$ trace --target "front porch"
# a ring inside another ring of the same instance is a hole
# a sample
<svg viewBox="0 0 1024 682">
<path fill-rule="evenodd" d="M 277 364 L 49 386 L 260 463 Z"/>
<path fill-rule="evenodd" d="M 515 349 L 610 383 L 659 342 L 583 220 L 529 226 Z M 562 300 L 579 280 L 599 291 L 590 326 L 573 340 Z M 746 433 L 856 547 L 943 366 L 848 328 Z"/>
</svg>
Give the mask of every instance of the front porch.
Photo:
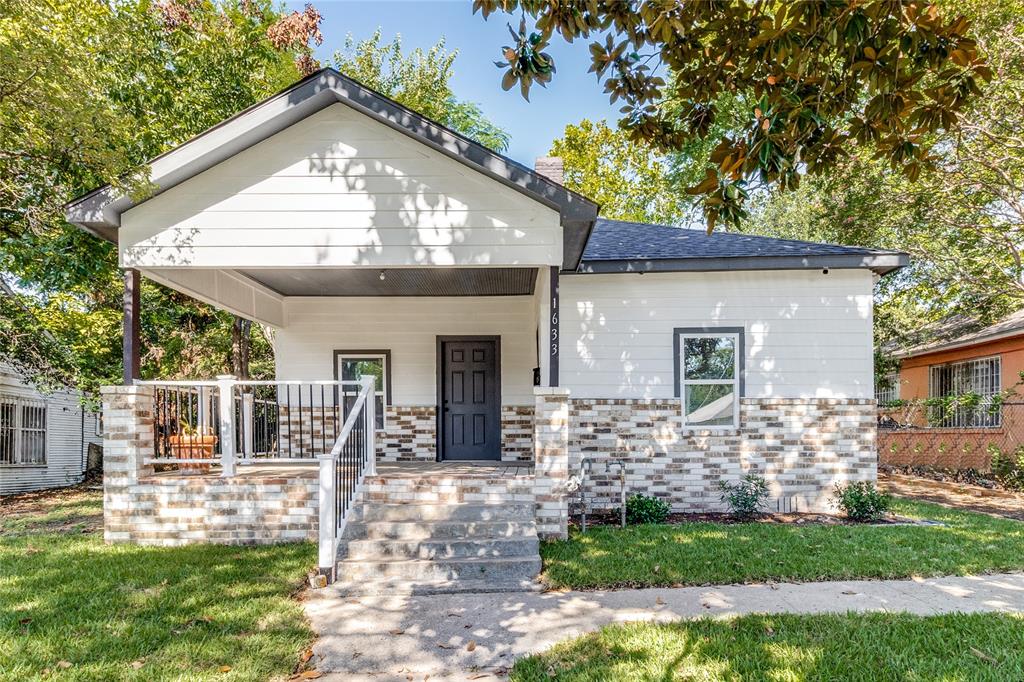
<svg viewBox="0 0 1024 682">
<path fill-rule="evenodd" d="M 319 542 L 321 571 L 333 577 L 337 561 L 347 562 L 342 578 L 364 571 L 366 562 L 388 567 L 380 577 L 408 580 L 419 589 L 456 590 L 459 575 L 491 572 L 504 589 L 528 584 L 528 574 L 539 567 L 535 546 L 538 535 L 564 537 L 567 529 L 568 491 L 568 402 L 566 392 L 539 387 L 529 425 L 532 461 L 385 461 L 376 436 L 388 428 L 374 419 L 374 379 L 365 376 L 353 401 L 333 400 L 323 383 L 303 386 L 323 397 L 320 404 L 304 402 L 302 411 L 279 404 L 304 388 L 294 382 L 279 382 L 277 407 L 263 406 L 277 416 L 256 427 L 244 383 L 225 378 L 189 390 L 196 394 L 191 402 L 168 398 L 167 388 L 181 388 L 175 383 L 145 382 L 103 389 L 106 423 L 105 540 L 160 545 L 196 543 L 255 544 L 310 540 Z M 199 432 L 219 434 L 201 454 L 180 425 L 192 414 Z M 384 557 L 396 552 L 407 561 L 405 579 Z M 345 535 L 371 522 L 367 537 Z M 357 557 L 347 553 L 353 539 L 362 543 Z M 338 382 L 336 395 L 343 396 L 350 382 Z"/>
</svg>

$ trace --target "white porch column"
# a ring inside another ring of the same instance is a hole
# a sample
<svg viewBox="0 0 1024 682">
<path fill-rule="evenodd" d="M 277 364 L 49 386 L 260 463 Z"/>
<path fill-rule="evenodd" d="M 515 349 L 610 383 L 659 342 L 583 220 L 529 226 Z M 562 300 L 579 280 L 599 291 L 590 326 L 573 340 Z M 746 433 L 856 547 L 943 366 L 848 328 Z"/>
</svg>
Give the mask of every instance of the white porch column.
<svg viewBox="0 0 1024 682">
<path fill-rule="evenodd" d="M 534 487 L 537 532 L 542 538 L 555 539 L 568 538 L 569 467 L 569 389 L 553 387 L 534 387 L 536 401 L 534 435 L 535 466 Z"/>
<path fill-rule="evenodd" d="M 236 471 L 235 425 L 234 402 L 234 390 L 236 379 L 233 375 L 217 375 L 219 407 L 219 436 L 221 452 L 222 477 L 230 477 L 235 475 Z"/>
<path fill-rule="evenodd" d="M 104 538 L 107 543 L 133 541 L 131 499 L 130 489 L 142 478 L 153 474 L 152 464 L 145 464 L 145 458 L 154 456 L 155 435 L 154 430 L 154 390 L 152 386 L 125 386 L 106 386 L 101 388 L 103 417 L 104 521 Z"/>
</svg>

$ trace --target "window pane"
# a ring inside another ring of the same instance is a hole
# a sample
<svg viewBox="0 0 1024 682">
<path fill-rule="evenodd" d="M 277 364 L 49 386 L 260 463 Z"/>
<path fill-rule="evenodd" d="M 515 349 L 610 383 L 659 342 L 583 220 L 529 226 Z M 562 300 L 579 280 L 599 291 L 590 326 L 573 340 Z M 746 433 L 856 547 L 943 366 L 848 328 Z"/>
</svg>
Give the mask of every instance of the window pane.
<svg viewBox="0 0 1024 682">
<path fill-rule="evenodd" d="M 691 337 L 684 339 L 684 379 L 695 380 L 733 379 L 735 367 L 736 339 L 732 337 Z"/>
<path fill-rule="evenodd" d="M 685 421 L 687 425 L 734 425 L 734 407 L 736 398 L 732 384 L 710 384 L 708 385 L 685 385 L 684 392 Z"/>
<path fill-rule="evenodd" d="M 341 379 L 344 381 L 353 381 L 358 380 L 363 376 L 372 376 L 376 377 L 376 388 L 383 391 L 383 360 L 380 358 L 357 358 L 345 359 L 343 358 L 341 362 Z"/>
</svg>

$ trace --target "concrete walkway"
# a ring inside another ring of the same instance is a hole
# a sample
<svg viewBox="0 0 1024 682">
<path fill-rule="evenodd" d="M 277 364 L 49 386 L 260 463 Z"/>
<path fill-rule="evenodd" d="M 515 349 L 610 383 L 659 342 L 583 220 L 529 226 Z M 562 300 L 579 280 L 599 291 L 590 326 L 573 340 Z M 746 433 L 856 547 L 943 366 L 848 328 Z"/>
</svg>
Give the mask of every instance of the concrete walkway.
<svg viewBox="0 0 1024 682">
<path fill-rule="evenodd" d="M 373 680 L 502 679 L 516 658 L 610 623 L 640 620 L 672 621 L 682 618 L 758 613 L 810 613 L 860 611 L 902 611 L 923 615 L 951 612 L 994 611 L 1024 613 L 1024 574 L 1002 574 L 986 576 L 886 581 L 861 581 L 626 590 L 603 592 L 565 592 L 344 598 L 329 589 L 312 592 L 305 608 L 319 639 L 314 648 L 318 670 L 333 673 L 320 679 Z"/>
</svg>

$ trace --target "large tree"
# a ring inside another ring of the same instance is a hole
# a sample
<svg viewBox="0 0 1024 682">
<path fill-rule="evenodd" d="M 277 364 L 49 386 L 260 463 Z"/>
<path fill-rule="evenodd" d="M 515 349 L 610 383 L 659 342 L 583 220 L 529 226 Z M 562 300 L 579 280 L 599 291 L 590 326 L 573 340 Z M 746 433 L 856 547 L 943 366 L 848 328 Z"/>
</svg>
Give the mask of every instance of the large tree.
<svg viewBox="0 0 1024 682">
<path fill-rule="evenodd" d="M 358 42 L 352 35 L 347 36 L 344 48 L 335 53 L 334 62 L 337 69 L 372 89 L 496 151 L 506 151 L 510 139 L 507 133 L 487 119 L 477 104 L 457 98 L 450 84 L 458 51 L 447 51 L 443 37 L 427 51 L 417 48 L 408 53 L 403 50 L 400 36 L 396 36 L 390 43 L 382 43 L 382 33 L 379 27 L 370 38 Z"/>
<path fill-rule="evenodd" d="M 268 0 L 164 0 L 160 2 L 81 0 L 0 0 L 0 279 L 16 285 L 12 294 L 0 297 L 0 358 L 23 366 L 31 379 L 57 375 L 86 389 L 119 379 L 121 282 L 113 247 L 65 223 L 62 203 L 105 182 L 139 193 L 146 191 L 146 161 L 297 79 L 296 61 L 306 55 L 293 31 L 288 46 L 278 47 L 270 40 L 274 28 L 292 16 L 278 13 Z M 145 372 L 178 375 L 196 365 L 196 353 L 222 371 L 230 366 L 231 352 L 223 349 L 222 339 L 230 340 L 231 317 L 172 291 L 147 283 L 144 293 Z M 27 328 L 45 333 L 26 335 Z"/>
<path fill-rule="evenodd" d="M 879 342 L 912 340 L 928 323 L 956 312 L 968 315 L 984 323 L 1024 304 L 1024 140 L 1019 121 L 1024 92 L 1024 4 L 1017 0 L 985 0 L 968 2 L 949 1 L 951 11 L 965 11 L 972 20 L 979 45 L 988 55 L 996 77 L 984 87 L 983 94 L 962 111 L 958 133 L 934 136 L 934 161 L 914 183 L 890 168 L 875 147 L 867 144 L 791 193 L 764 194 L 743 229 L 781 236 L 900 249 L 910 252 L 913 264 L 907 271 L 881 281 L 878 291 L 877 329 Z"/>
<path fill-rule="evenodd" d="M 978 84 L 992 76 L 970 34 L 967 20 L 926 3 L 885 0 L 847 0 L 792 2 L 781 0 L 725 0 L 718 2 L 571 0 L 473 0 L 473 8 L 486 18 L 497 10 L 521 15 L 517 30 L 510 28 L 512 43 L 502 48 L 503 88 L 518 86 L 525 97 L 533 84 L 547 85 L 554 78 L 555 64 L 546 47 L 556 36 L 568 41 L 590 38 L 591 68 L 613 100 L 623 101 L 621 125 L 634 139 L 649 141 L 667 150 L 679 149 L 690 140 L 708 138 L 718 114 L 716 103 L 723 94 L 739 97 L 751 103 L 741 129 L 719 136 L 703 180 L 690 190 L 702 197 L 709 230 L 719 218 L 738 224 L 751 178 L 790 189 L 798 184 L 802 172 L 819 173 L 858 145 L 871 144 L 888 163 L 914 179 L 928 162 L 931 133 L 956 128 L 957 114 L 978 94 Z M 665 106 L 670 100 L 683 106 Z"/>
<path fill-rule="evenodd" d="M 645 144 L 632 142 L 624 131 L 612 129 L 603 121 L 594 122 L 585 119 L 579 123 L 567 125 L 562 137 L 553 141 L 549 154 L 564 159 L 564 185 L 599 203 L 602 217 L 625 220 L 669 224 L 680 224 L 684 219 L 688 205 L 685 194 L 673 191 L 670 165 L 667 160 Z"/>
</svg>

